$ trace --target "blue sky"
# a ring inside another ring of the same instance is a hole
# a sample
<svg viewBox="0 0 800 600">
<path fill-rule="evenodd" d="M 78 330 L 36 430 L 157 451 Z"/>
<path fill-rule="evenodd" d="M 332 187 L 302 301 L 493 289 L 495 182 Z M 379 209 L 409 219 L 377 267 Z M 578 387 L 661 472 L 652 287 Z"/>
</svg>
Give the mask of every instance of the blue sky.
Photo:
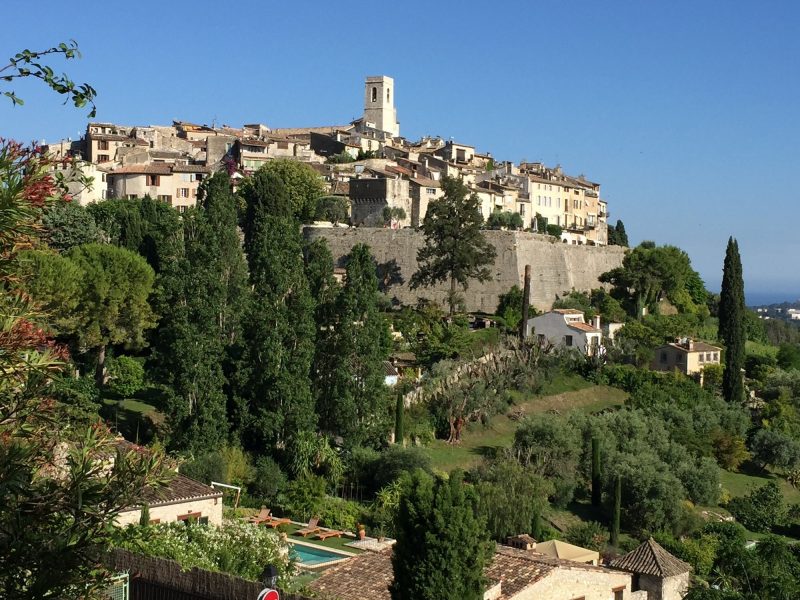
<svg viewBox="0 0 800 600">
<path fill-rule="evenodd" d="M 600 182 L 613 220 L 622 219 L 633 243 L 647 238 L 685 248 L 710 289 L 718 289 L 727 236 L 738 237 L 749 295 L 768 292 L 791 299 L 800 297 L 797 174 L 800 170 L 800 71 L 795 64 L 800 53 L 800 3 L 792 1 L 744 2 L 735 0 L 496 2 L 240 2 L 175 1 L 123 3 L 85 1 L 78 4 L 44 0 L 32 5 L 17 2 L 4 6 L 0 56 L 10 56 L 21 48 L 40 49 L 74 37 L 84 57 L 60 67 L 78 81 L 91 83 L 98 91 L 98 120 L 132 124 L 167 124 L 173 119 L 233 125 L 260 121 L 274 127 L 346 123 L 362 113 L 364 76 L 384 73 L 394 77 L 401 133 L 412 140 L 428 133 L 469 143 L 504 160 L 539 160 Z M 14 86 L 27 103 L 16 109 L 0 97 L 0 135 L 24 140 L 75 137 L 86 128 L 86 116 L 31 81 Z"/>
</svg>

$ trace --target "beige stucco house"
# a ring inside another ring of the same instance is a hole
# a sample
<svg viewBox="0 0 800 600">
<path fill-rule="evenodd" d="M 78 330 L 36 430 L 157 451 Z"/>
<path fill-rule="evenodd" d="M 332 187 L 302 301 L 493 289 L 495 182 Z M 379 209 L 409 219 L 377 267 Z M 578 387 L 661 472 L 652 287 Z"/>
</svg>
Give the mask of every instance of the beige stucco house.
<svg viewBox="0 0 800 600">
<path fill-rule="evenodd" d="M 198 191 L 201 181 L 212 172 L 210 168 L 200 165 L 152 163 L 148 164 L 135 164 L 120 166 L 106 174 L 108 190 L 107 198 L 140 198 L 146 196 L 157 199 L 174 207 L 180 212 L 184 212 L 187 208 L 196 204 Z"/>
<path fill-rule="evenodd" d="M 202 483 L 178 474 L 163 488 L 147 488 L 142 493 L 140 504 L 120 512 L 115 524 L 122 526 L 139 523 L 141 515 L 142 505 L 147 504 L 151 523 L 163 523 L 194 520 L 220 526 L 222 522 L 222 492 Z"/>
<path fill-rule="evenodd" d="M 682 338 L 673 343 L 667 344 L 656 348 L 652 365 L 652 370 L 665 371 L 677 370 L 687 375 L 699 374 L 708 364 L 720 364 L 721 348 L 702 342 L 698 342 L 688 338 Z"/>
</svg>

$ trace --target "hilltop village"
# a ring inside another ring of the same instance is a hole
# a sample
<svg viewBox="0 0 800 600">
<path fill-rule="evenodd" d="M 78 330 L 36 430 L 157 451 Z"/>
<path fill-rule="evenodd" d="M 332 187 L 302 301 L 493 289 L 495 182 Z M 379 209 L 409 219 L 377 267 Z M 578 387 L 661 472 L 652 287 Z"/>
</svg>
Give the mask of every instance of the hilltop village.
<svg viewBox="0 0 800 600">
<path fill-rule="evenodd" d="M 461 178 L 480 199 L 482 215 L 487 221 L 495 212 L 519 215 L 518 228 L 544 232 L 548 229 L 569 244 L 607 245 L 608 208 L 600 193 L 600 185 L 581 176 L 566 175 L 559 166 L 549 167 L 540 163 L 497 161 L 490 152 L 479 153 L 473 145 L 428 136 L 413 142 L 402 138 L 394 102 L 395 84 L 390 76 L 366 77 L 363 116 L 350 124 L 276 129 L 262 124 L 247 124 L 239 127 L 199 125 L 176 120 L 170 125 L 135 126 L 109 123 L 88 123 L 85 136 L 77 141 L 67 140 L 45 146 L 53 157 L 80 157 L 83 175 L 94 178 L 91 189 L 76 189 L 76 200 L 83 205 L 109 198 L 134 198 L 148 195 L 183 211 L 196 203 L 198 186 L 205 176 L 225 168 L 236 180 L 251 174 L 270 160 L 286 158 L 306 163 L 316 170 L 325 183 L 328 194 L 348 200 L 350 223 L 355 226 L 419 227 L 431 202 L 443 196 L 440 184 L 443 175 Z M 386 208 L 395 209 L 388 220 L 384 218 Z"/>
<path fill-rule="evenodd" d="M 0 449 L 11 448 L 6 477 L 15 482 L 0 516 L 1 597 L 93 597 L 222 600 L 281 597 L 296 600 L 734 600 L 800 597 L 800 331 L 791 312 L 784 321 L 746 310 L 739 243 L 728 239 L 721 294 L 710 293 L 684 250 L 647 240 L 630 249 L 622 221 L 611 226 L 599 183 L 538 163 L 501 161 L 469 144 L 429 137 L 413 142 L 401 137 L 390 76 L 365 79 L 363 116 L 349 124 L 294 128 L 202 125 L 178 121 L 160 127 L 89 122 L 84 137 L 32 148 L 0 139 L 0 306 Z"/>
</svg>

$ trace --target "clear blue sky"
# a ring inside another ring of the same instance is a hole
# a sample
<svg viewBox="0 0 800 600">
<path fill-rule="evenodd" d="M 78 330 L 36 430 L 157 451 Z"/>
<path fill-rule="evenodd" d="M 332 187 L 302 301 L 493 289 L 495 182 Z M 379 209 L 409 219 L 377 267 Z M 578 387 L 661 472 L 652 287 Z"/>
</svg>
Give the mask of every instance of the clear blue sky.
<svg viewBox="0 0 800 600">
<path fill-rule="evenodd" d="M 531 2 L 212 2 L 208 1 L 46 2 L 4 5 L 0 56 L 10 56 L 21 48 L 41 49 L 72 37 L 79 42 L 84 58 L 62 66 L 76 81 L 89 81 L 98 91 L 98 120 L 132 124 L 167 124 L 173 119 L 233 125 L 260 121 L 274 127 L 345 123 L 362 113 L 364 76 L 383 73 L 394 77 L 401 133 L 412 140 L 427 133 L 470 143 L 500 159 L 545 161 L 600 182 L 613 219 L 622 218 L 633 243 L 648 239 L 685 248 L 710 289 L 718 289 L 726 240 L 731 234 L 740 240 L 748 295 L 771 291 L 795 300 L 800 294 L 797 176 L 800 164 L 800 3 L 791 0 L 762 2 L 726 0 Z M 0 97 L 0 135 L 24 140 L 75 137 L 86 128 L 85 113 L 62 105 L 56 96 L 32 82 L 14 87 L 27 103 L 14 109 Z"/>
</svg>

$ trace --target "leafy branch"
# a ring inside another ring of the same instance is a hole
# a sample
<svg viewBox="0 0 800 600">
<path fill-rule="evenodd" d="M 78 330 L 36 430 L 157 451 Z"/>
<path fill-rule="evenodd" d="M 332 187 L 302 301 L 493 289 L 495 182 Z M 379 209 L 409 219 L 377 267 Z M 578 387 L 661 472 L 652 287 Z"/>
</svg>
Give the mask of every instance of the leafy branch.
<svg viewBox="0 0 800 600">
<path fill-rule="evenodd" d="M 62 42 L 56 46 L 43 51 L 33 51 L 26 49 L 11 57 L 8 64 L 0 68 L 0 79 L 4 82 L 12 82 L 17 79 L 31 77 L 41 80 L 57 93 L 68 96 L 64 104 L 71 100 L 76 108 L 92 106 L 88 118 L 96 117 L 97 108 L 95 104 L 96 90 L 88 84 L 76 84 L 65 74 L 57 75 L 52 68 L 44 63 L 43 59 L 49 55 L 62 55 L 67 60 L 81 57 L 77 43 L 72 39 L 68 43 Z M 24 101 L 11 90 L 1 93 L 11 99 L 13 105 L 23 105 Z"/>
</svg>

